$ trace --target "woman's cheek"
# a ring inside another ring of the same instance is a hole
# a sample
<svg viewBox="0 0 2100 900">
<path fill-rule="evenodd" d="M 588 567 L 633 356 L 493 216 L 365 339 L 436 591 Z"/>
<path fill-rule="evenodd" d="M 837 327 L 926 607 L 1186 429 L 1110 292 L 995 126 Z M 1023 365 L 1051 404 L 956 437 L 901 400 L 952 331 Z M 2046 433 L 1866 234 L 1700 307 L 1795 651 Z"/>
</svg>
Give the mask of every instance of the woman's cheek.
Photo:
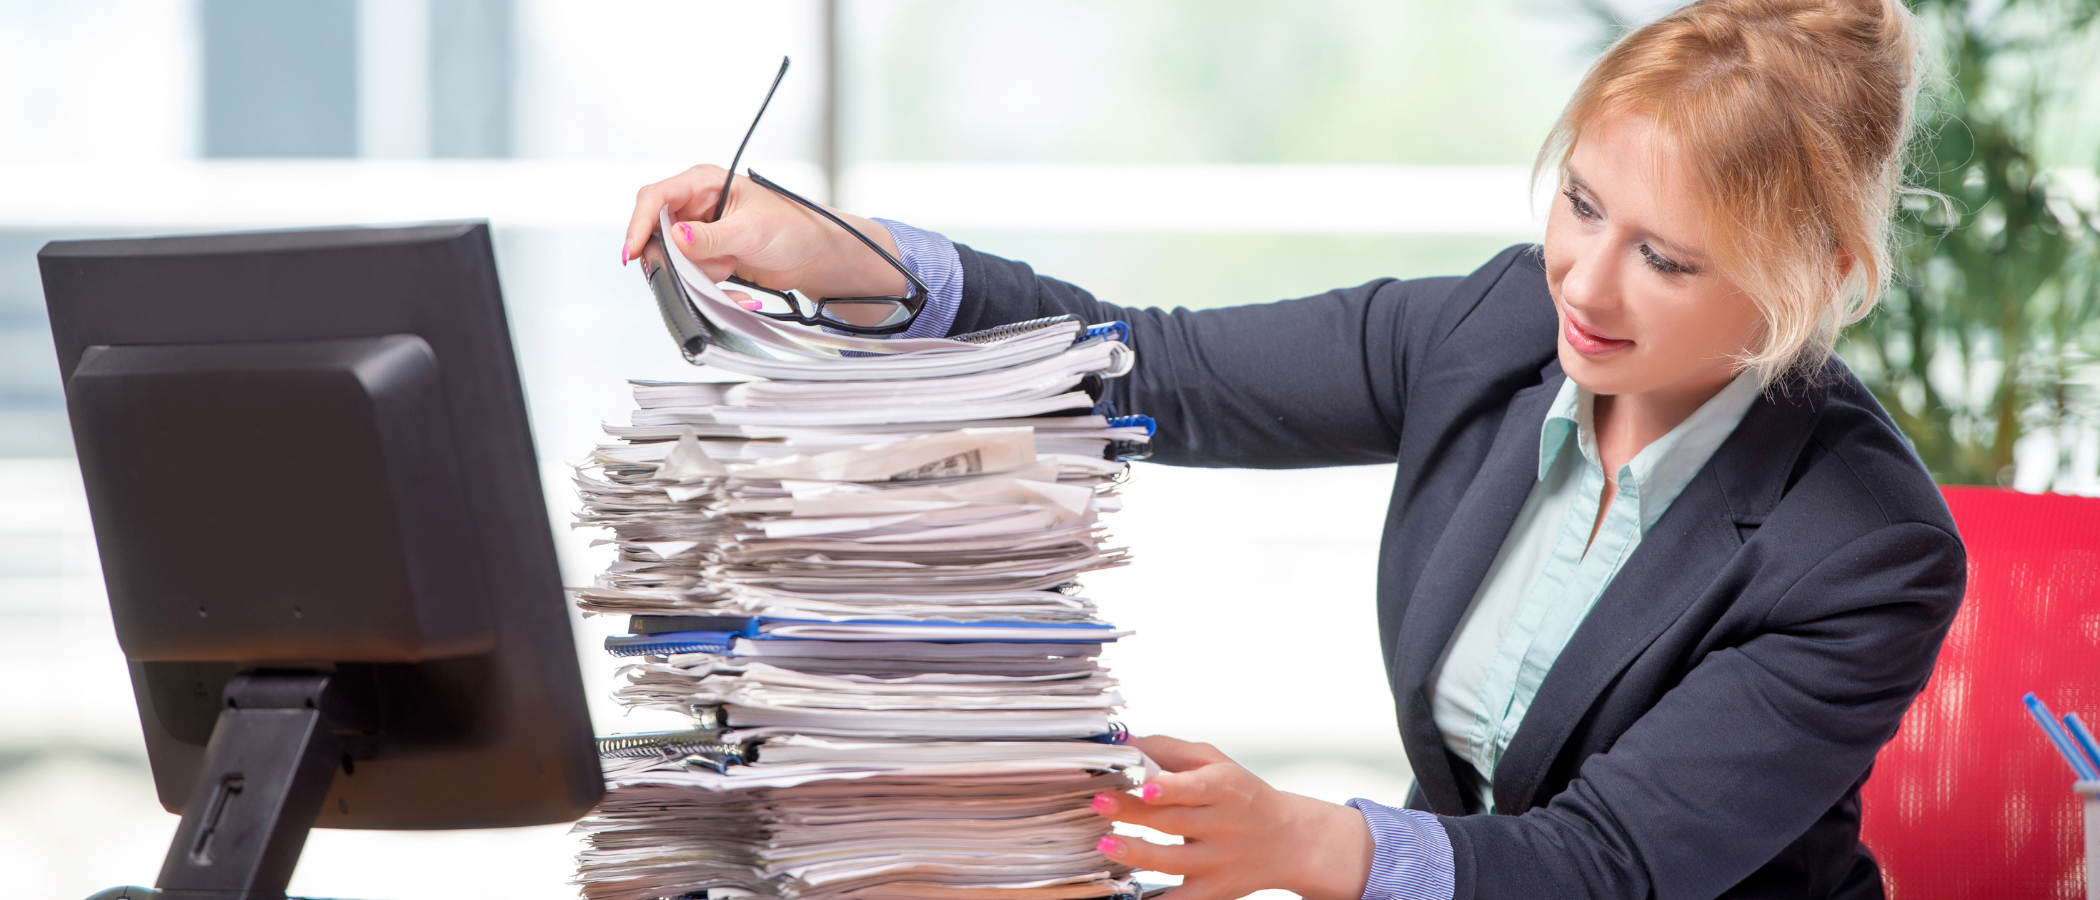
<svg viewBox="0 0 2100 900">
<path fill-rule="evenodd" d="M 1709 295 L 1697 298 L 1696 304 L 1682 315 L 1675 329 L 1684 336 L 1679 355 L 1683 357 L 1682 364 L 1688 368 L 1702 367 L 1714 360 L 1732 357 L 1739 353 L 1741 334 L 1736 311 L 1728 306 L 1725 298 Z"/>
</svg>

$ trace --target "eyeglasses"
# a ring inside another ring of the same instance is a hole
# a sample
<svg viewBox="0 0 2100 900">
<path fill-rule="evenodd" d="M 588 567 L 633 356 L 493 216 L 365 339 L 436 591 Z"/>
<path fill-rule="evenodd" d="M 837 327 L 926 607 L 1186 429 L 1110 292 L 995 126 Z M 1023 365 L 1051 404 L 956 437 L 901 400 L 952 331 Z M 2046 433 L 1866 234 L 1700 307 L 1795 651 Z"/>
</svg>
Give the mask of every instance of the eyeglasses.
<svg viewBox="0 0 2100 900">
<path fill-rule="evenodd" d="M 910 290 L 903 296 L 834 297 L 811 300 L 799 296 L 792 290 L 775 290 L 735 276 L 728 279 L 728 283 L 756 292 L 752 297 L 759 305 L 755 311 L 770 318 L 835 329 L 856 334 L 891 334 L 908 329 L 926 303 L 929 292 L 922 280 L 879 244 L 820 205 L 800 196 L 748 168 L 746 174 L 752 182 L 777 193 L 817 214 L 845 231 L 879 256 L 906 279 Z M 803 312 L 806 303 L 811 312 Z"/>
<path fill-rule="evenodd" d="M 776 290 L 733 275 L 725 283 L 749 292 L 758 315 L 860 335 L 886 335 L 908 330 L 925 305 L 929 292 L 924 282 L 879 244 L 826 209 L 749 169 L 745 171 L 751 181 L 804 207 L 842 229 L 879 256 L 906 279 L 909 289 L 904 296 L 866 296 L 808 299 L 791 290 Z M 724 212 L 738 163 L 790 64 L 786 57 L 733 158 L 711 221 L 719 221 Z M 670 306 L 666 306 L 666 322 L 683 348 L 688 346 L 691 335 L 671 322 Z M 662 294 L 664 289 L 651 278 L 652 288 Z M 662 238 L 652 236 L 652 244 Z"/>
</svg>

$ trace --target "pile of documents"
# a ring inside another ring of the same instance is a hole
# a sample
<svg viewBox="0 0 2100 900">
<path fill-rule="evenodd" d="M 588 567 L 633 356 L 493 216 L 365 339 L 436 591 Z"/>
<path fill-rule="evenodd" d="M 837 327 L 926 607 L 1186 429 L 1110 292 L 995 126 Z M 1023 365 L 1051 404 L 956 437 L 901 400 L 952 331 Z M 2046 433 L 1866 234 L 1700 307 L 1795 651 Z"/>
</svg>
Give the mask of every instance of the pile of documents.
<svg viewBox="0 0 2100 900">
<path fill-rule="evenodd" d="M 630 633 L 607 640 L 611 653 L 628 659 L 621 702 L 691 716 L 690 730 L 603 738 L 610 793 L 586 822 L 579 884 L 591 900 L 762 896 L 851 900 L 1073 900 L 1134 894 L 1131 872 L 1095 852 L 1109 824 L 1088 808 L 1092 795 L 1141 782 L 1149 765 L 1109 716 L 1123 701 L 1098 658 L 1102 646 L 1130 634 L 1102 621 L 1075 581 L 1083 573 L 1127 564 L 1098 519 L 1119 506 L 1116 488 L 1151 435 L 1151 421 L 1100 407 L 1101 382 L 1128 372 L 1134 357 L 1121 328 L 1052 319 L 964 339 L 877 341 L 788 328 L 738 309 L 699 279 L 687 280 L 719 338 L 696 356 L 725 382 L 636 382 L 633 424 L 607 426 L 621 442 L 599 448 L 578 476 L 583 524 L 608 529 L 619 558 L 591 587 L 573 591 L 587 612 L 629 616 Z"/>
</svg>

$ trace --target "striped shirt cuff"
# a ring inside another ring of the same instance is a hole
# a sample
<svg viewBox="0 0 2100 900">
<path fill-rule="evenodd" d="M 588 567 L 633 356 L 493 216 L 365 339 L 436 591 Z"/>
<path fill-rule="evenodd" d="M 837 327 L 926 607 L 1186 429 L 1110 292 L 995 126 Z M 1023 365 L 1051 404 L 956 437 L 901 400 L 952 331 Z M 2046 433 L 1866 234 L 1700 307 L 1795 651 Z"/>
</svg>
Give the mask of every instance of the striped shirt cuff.
<svg viewBox="0 0 2100 900">
<path fill-rule="evenodd" d="M 1449 837 L 1434 815 L 1414 810 L 1393 808 L 1359 798 L 1350 800 L 1347 805 L 1358 810 L 1371 830 L 1375 846 L 1371 869 L 1363 894 L 1363 900 L 1451 900 L 1455 893 L 1455 873 L 1453 852 Z"/>
<path fill-rule="evenodd" d="M 963 271 L 959 256 L 952 242 L 941 234 L 922 230 L 891 220 L 876 218 L 874 221 L 888 230 L 901 252 L 901 262 L 927 286 L 928 300 L 911 326 L 898 336 L 908 338 L 945 337 L 953 326 L 959 308 L 963 287 Z"/>
</svg>

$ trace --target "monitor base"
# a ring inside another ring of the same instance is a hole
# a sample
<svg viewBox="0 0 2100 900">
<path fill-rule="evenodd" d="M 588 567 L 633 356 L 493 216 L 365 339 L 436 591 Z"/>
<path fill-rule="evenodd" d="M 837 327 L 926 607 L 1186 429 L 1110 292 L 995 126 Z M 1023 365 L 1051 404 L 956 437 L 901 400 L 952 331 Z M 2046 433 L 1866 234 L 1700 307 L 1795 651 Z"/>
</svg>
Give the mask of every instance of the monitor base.
<svg viewBox="0 0 2100 900">
<path fill-rule="evenodd" d="M 324 672 L 258 672 L 240 674 L 226 685 L 223 706 L 207 747 L 204 771 L 173 838 L 155 889 L 120 887 L 99 893 L 91 900 L 286 900 L 285 892 L 309 832 L 344 757 L 335 729 L 345 724 L 344 700 Z"/>
</svg>

